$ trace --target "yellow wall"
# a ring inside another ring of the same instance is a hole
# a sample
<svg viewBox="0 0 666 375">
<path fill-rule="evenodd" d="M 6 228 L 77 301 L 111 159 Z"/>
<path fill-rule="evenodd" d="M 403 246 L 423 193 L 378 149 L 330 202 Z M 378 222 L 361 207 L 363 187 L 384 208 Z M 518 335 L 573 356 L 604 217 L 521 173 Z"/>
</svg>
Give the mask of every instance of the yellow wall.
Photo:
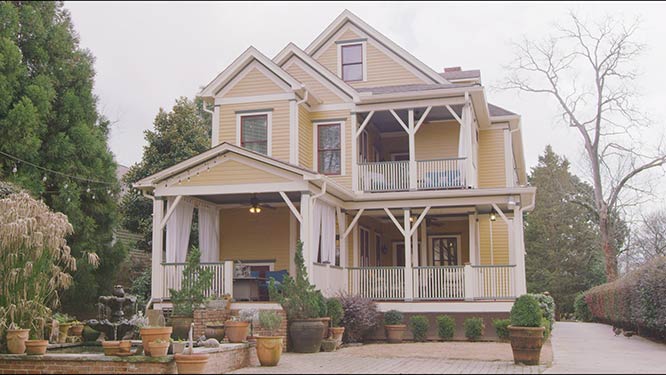
<svg viewBox="0 0 666 375">
<path fill-rule="evenodd" d="M 289 74 L 305 85 L 310 92 L 325 104 L 335 103 L 339 103 L 344 100 L 334 92 L 323 85 L 318 79 L 314 77 L 308 72 L 304 70 L 296 64 L 289 65 L 289 61 L 284 65 L 289 67 L 286 70 Z M 295 60 L 300 61 L 297 57 L 293 57 L 289 60 Z"/>
<path fill-rule="evenodd" d="M 416 160 L 426 160 L 448 158 L 454 158 L 458 157 L 459 130 L 459 124 L 456 122 L 438 122 L 436 123 L 424 123 L 419 129 L 415 136 L 415 142 Z"/>
<path fill-rule="evenodd" d="M 190 181 L 184 181 L 180 184 L 184 186 L 199 186 L 206 185 L 223 184 L 227 185 L 232 184 L 263 183 L 275 183 L 288 181 L 287 179 L 249 166 L 234 160 L 231 160 L 223 162 L 207 171 L 201 171 L 198 175 L 192 176 Z"/>
<path fill-rule="evenodd" d="M 313 165 L 313 127 L 310 118 L 310 114 L 305 108 L 303 103 L 299 108 L 299 166 L 313 170 L 315 169 Z"/>
<path fill-rule="evenodd" d="M 479 136 L 478 179 L 480 188 L 502 187 L 506 187 L 506 181 L 504 143 L 504 130 L 500 129 L 492 129 L 488 130 L 483 130 L 479 131 Z"/>
<path fill-rule="evenodd" d="M 239 97 L 263 95 L 281 93 L 286 92 L 269 78 L 257 69 L 253 68 L 249 72 L 228 91 L 224 96 L 227 97 Z"/>
<path fill-rule="evenodd" d="M 272 157 L 287 162 L 289 161 L 289 133 L 290 117 L 289 100 L 248 103 L 224 105 L 220 106 L 220 126 L 219 139 L 220 143 L 225 142 L 236 144 L 236 111 L 259 110 L 272 109 Z"/>
<path fill-rule="evenodd" d="M 264 260 L 275 259 L 275 270 L 289 269 L 289 209 L 285 207 L 279 207 L 274 210 L 264 208 L 260 214 L 250 214 L 247 208 L 221 209 L 220 218 L 220 260 Z"/>
<path fill-rule="evenodd" d="M 505 265 L 509 264 L 509 260 L 508 227 L 504 221 L 498 217 L 496 221 L 492 222 L 489 219 L 489 215 L 479 215 L 480 261 L 481 265 L 488 265 L 492 264 L 497 265 Z M 492 225 L 493 240 L 492 245 L 493 250 L 492 263 L 491 262 L 490 226 L 490 225 Z"/>
</svg>

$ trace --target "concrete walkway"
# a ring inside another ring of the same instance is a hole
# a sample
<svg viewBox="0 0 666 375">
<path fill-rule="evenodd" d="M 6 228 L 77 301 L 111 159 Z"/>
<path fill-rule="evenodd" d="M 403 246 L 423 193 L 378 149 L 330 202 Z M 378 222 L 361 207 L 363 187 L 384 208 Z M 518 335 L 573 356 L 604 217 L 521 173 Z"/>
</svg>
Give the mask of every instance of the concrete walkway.
<svg viewBox="0 0 666 375">
<path fill-rule="evenodd" d="M 553 366 L 545 372 L 548 373 L 666 373 L 666 345 L 635 336 L 628 338 L 621 335 L 616 337 L 612 331 L 612 327 L 607 325 L 591 323 L 556 322 L 552 339 L 554 358 Z"/>
</svg>

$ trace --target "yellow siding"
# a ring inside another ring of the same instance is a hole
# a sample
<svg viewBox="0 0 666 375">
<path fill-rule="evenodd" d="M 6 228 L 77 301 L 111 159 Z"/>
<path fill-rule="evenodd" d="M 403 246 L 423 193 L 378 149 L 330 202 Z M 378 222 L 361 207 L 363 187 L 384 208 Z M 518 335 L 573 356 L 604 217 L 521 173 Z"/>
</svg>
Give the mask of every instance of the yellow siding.
<svg viewBox="0 0 666 375">
<path fill-rule="evenodd" d="M 317 58 L 318 62 L 328 69 L 328 70 L 337 75 L 338 58 L 337 53 L 337 45 L 333 41 Z M 357 39 L 362 37 L 350 30 L 348 30 L 335 40 L 336 41 Z"/>
<path fill-rule="evenodd" d="M 264 74 L 254 67 L 252 70 L 232 87 L 223 97 L 241 97 L 273 94 L 286 92 L 284 90 Z"/>
<path fill-rule="evenodd" d="M 313 127 L 310 118 L 310 114 L 302 104 L 299 108 L 299 166 L 313 170 Z"/>
<path fill-rule="evenodd" d="M 426 160 L 448 158 L 454 158 L 458 156 L 459 126 L 458 122 L 440 122 L 436 123 L 426 123 L 421 126 L 415 137 L 416 160 Z"/>
<path fill-rule="evenodd" d="M 273 210 L 264 208 L 260 214 L 250 214 L 247 208 L 227 209 L 221 210 L 220 231 L 220 260 L 275 260 L 275 270 L 289 269 L 289 208 L 280 207 Z"/>
<path fill-rule="evenodd" d="M 505 166 L 504 137 L 504 130 L 500 129 L 492 129 L 490 130 L 481 130 L 479 133 L 478 179 L 480 188 L 502 187 L 506 187 Z"/>
<path fill-rule="evenodd" d="M 505 265 L 509 264 L 508 227 L 504 221 L 498 217 L 497 221 L 491 222 L 489 219 L 489 215 L 480 215 L 479 217 L 480 259 L 481 265 Z M 492 249 L 493 247 L 492 263 L 491 262 L 491 254 L 490 227 L 492 224 Z"/>
<path fill-rule="evenodd" d="M 311 111 L 310 116 L 311 121 L 334 119 L 343 119 L 345 122 L 344 128 L 345 134 L 344 136 L 345 140 L 345 148 L 343 151 L 346 159 L 345 162 L 345 175 L 341 176 L 328 176 L 336 182 L 350 189 L 351 189 L 351 134 L 351 120 L 349 111 L 341 110 L 338 111 L 312 112 Z M 312 168 L 316 170 L 316 165 Z"/>
<path fill-rule="evenodd" d="M 272 109 L 272 157 L 289 163 L 289 134 L 290 116 L 289 101 L 284 100 L 282 101 L 261 102 L 227 105 L 220 106 L 220 142 L 228 142 L 233 144 L 237 144 L 236 137 L 236 111 L 243 111 Z"/>
<path fill-rule="evenodd" d="M 344 100 L 334 92 L 325 86 L 316 78 L 311 75 L 311 74 L 295 64 L 290 65 L 286 71 L 293 77 L 305 85 L 310 92 L 325 104 L 335 103 L 339 103 Z M 291 59 L 297 59 L 295 56 Z"/>
<path fill-rule="evenodd" d="M 286 182 L 290 180 L 244 164 L 234 160 L 230 160 L 221 163 L 207 171 L 200 172 L 199 175 L 192 176 L 190 181 L 184 181 L 180 184 L 187 186 L 217 185 L 222 184 L 228 185 L 233 184 L 264 183 L 271 183 Z"/>
</svg>

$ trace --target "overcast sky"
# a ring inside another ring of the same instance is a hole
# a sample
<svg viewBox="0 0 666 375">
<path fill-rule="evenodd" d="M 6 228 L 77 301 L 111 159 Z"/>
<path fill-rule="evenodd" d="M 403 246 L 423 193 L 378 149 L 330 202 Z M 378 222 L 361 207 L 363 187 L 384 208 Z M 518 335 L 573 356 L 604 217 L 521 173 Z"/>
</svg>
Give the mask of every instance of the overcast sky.
<svg viewBox="0 0 666 375">
<path fill-rule="evenodd" d="M 642 76 L 637 84 L 643 89 L 643 107 L 655 121 L 654 134 L 662 132 L 666 111 L 663 100 L 666 83 L 666 50 L 664 46 L 666 5 L 649 3 L 575 4 L 525 3 L 329 3 L 325 4 L 277 3 L 238 4 L 232 3 L 108 3 L 66 2 L 83 47 L 90 49 L 95 57 L 96 80 L 95 91 L 99 98 L 101 112 L 114 122 L 111 133 L 110 146 L 120 164 L 130 165 L 140 160 L 144 143 L 143 130 L 150 129 L 159 107 L 170 109 L 178 96 L 193 97 L 200 87 L 210 81 L 251 44 L 271 58 L 291 41 L 303 49 L 347 7 L 371 25 L 438 72 L 449 66 L 461 66 L 465 69 L 481 69 L 483 84 L 489 87 L 498 83 L 505 74 L 502 66 L 513 58 L 511 43 L 524 37 L 545 37 L 556 22 L 561 22 L 572 9 L 583 15 L 610 14 L 631 19 L 639 16 L 643 21 L 636 38 L 649 47 L 637 63 Z M 549 98 L 494 90 L 488 90 L 489 101 L 522 115 L 527 166 L 535 165 L 546 144 L 552 144 L 556 152 L 566 154 L 579 172 L 583 167 L 582 146 L 575 133 L 559 123 L 555 105 Z"/>
</svg>

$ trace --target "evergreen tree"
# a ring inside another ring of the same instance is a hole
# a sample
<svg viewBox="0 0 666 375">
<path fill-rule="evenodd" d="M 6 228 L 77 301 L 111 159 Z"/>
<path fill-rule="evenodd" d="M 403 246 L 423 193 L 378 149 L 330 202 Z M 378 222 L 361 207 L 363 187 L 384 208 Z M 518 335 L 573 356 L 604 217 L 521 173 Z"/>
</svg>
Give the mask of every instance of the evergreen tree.
<svg viewBox="0 0 666 375">
<path fill-rule="evenodd" d="M 61 2 L 0 2 L 0 151 L 13 155 L 36 165 L 101 183 L 86 182 L 55 174 L 42 171 L 25 163 L 18 163 L 0 154 L 0 178 L 11 180 L 45 201 L 53 210 L 65 213 L 74 228 L 74 233 L 68 240 L 78 264 L 74 277 L 74 284 L 63 297 L 63 306 L 69 310 L 91 307 L 99 294 L 110 291 L 112 275 L 116 266 L 126 254 L 120 246 L 112 246 L 112 230 L 117 218 L 117 206 L 113 196 L 119 189 L 115 175 L 116 165 L 107 144 L 110 123 L 98 114 L 96 97 L 92 93 L 94 80 L 93 57 L 88 50 L 81 49 L 68 12 Z M 86 252 L 96 252 L 101 259 L 100 267 L 95 271 L 82 259 Z"/>
<path fill-rule="evenodd" d="M 592 188 L 569 171 L 569 162 L 553 152 L 551 147 L 547 146 L 536 167 L 532 169 L 529 179 L 531 185 L 537 187 L 536 204 L 534 211 L 528 214 L 525 219 L 526 271 L 528 291 L 534 293 L 549 291 L 556 301 L 559 313 L 573 313 L 573 302 L 577 293 L 604 282 L 604 258 L 599 246 L 600 240 L 597 217 L 590 208 L 593 204 Z"/>
<path fill-rule="evenodd" d="M 154 130 L 145 130 L 145 136 L 147 144 L 144 148 L 142 159 L 139 163 L 133 165 L 124 177 L 125 182 L 130 184 L 196 155 L 210 148 L 211 116 L 202 110 L 203 102 L 199 99 L 192 101 L 182 97 L 178 99 L 170 112 L 160 109 L 154 121 Z M 123 225 L 129 230 L 143 235 L 144 239 L 137 245 L 145 250 L 150 248 L 152 229 L 152 201 L 142 196 L 137 190 L 133 190 L 125 195 L 121 204 L 121 208 L 123 219 Z M 196 231 L 192 230 L 192 237 L 196 240 Z"/>
</svg>

